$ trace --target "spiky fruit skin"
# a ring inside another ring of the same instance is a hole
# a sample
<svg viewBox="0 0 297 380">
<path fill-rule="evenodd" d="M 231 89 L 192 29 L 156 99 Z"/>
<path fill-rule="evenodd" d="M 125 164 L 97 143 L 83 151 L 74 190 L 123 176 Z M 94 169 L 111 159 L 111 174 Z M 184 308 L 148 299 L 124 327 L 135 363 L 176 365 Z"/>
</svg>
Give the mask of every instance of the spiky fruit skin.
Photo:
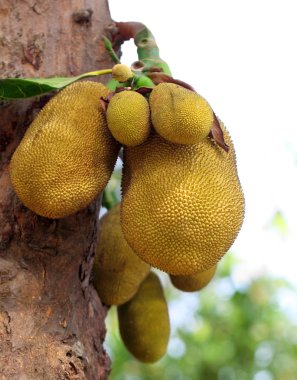
<svg viewBox="0 0 297 380">
<path fill-rule="evenodd" d="M 129 79 L 133 77 L 134 74 L 133 73 L 129 67 L 123 64 L 117 64 L 113 66 L 112 71 L 112 75 L 114 79 L 120 82 L 125 82 Z"/>
<path fill-rule="evenodd" d="M 166 352 L 170 334 L 170 324 L 167 305 L 163 292 L 162 286 L 158 277 L 152 271 L 141 285 L 137 293 L 130 301 L 118 307 L 118 314 L 120 334 L 125 345 L 132 355 L 142 362 L 151 363 L 158 361 Z"/>
<path fill-rule="evenodd" d="M 171 142 L 178 144 L 196 144 L 206 137 L 209 133 L 212 126 L 214 117 L 212 109 L 206 100 L 196 93 L 173 83 L 162 83 L 153 88 L 149 100 L 150 105 L 152 122 L 155 129 L 162 137 Z"/>
<path fill-rule="evenodd" d="M 170 279 L 173 285 L 178 289 L 185 292 L 194 292 L 202 289 L 211 281 L 215 274 L 217 266 L 216 265 L 205 271 L 196 273 L 191 275 L 183 276 L 178 276 L 170 275 Z"/>
<path fill-rule="evenodd" d="M 169 143 L 156 134 L 152 134 L 146 142 L 140 146 L 132 148 L 126 148 L 124 152 L 124 167 L 122 185 L 123 198 L 121 211 L 123 232 L 128 243 L 139 257 L 151 265 L 173 275 L 187 275 L 206 270 L 215 265 L 231 246 L 235 239 L 243 222 L 244 212 L 244 198 L 237 174 L 234 147 L 224 126 L 221 123 L 226 143 L 231 147 L 228 154 L 208 138 L 195 145 L 180 145 Z"/>
<path fill-rule="evenodd" d="M 131 299 L 137 291 L 140 284 L 149 273 L 150 266 L 144 262 L 135 254 L 126 241 L 122 232 L 120 220 L 120 204 L 110 210 L 104 215 L 100 221 L 98 237 L 98 241 L 94 263 L 94 285 L 102 302 L 108 305 L 119 305 L 124 303 Z"/>
<path fill-rule="evenodd" d="M 150 131 L 150 119 L 149 106 L 147 100 L 139 93 L 132 91 L 122 91 L 113 96 L 108 106 L 106 116 L 107 114 L 107 119 L 108 127 L 114 138 L 123 145 L 130 146 L 136 146 L 141 144 L 148 138 Z"/>
<path fill-rule="evenodd" d="M 103 84 L 86 81 L 87 82 L 78 82 L 68 86 L 51 99 L 40 112 L 26 132 L 21 142 L 14 153 L 10 165 L 10 172 L 12 184 L 17 195 L 26 206 L 37 214 L 50 218 L 61 218 L 74 213 L 88 205 L 104 188 L 110 177 L 118 155 L 119 145 L 112 137 L 107 127 L 106 118 L 100 103 L 100 97 L 107 95 L 109 91 Z"/>
</svg>

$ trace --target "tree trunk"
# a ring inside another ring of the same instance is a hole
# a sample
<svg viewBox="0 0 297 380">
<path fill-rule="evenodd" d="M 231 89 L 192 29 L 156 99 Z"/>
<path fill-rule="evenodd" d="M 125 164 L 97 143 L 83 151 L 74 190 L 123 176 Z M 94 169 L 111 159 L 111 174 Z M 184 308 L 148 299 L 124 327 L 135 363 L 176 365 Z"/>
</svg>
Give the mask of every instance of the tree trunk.
<svg viewBox="0 0 297 380">
<path fill-rule="evenodd" d="M 53 220 L 37 216 L 21 204 L 11 186 L 8 169 L 11 156 L 31 121 L 50 96 L 35 99 L 0 103 L 0 380 L 79 379 L 106 379 L 110 369 L 109 359 L 102 346 L 105 334 L 104 320 L 106 311 L 89 281 L 96 240 L 99 200 L 93 202 L 89 207 L 74 215 L 63 219 Z M 0 77 L 34 77 L 69 76 L 113 66 L 101 41 L 103 34 L 110 36 L 114 26 L 110 18 L 107 0 L 0 0 Z"/>
</svg>

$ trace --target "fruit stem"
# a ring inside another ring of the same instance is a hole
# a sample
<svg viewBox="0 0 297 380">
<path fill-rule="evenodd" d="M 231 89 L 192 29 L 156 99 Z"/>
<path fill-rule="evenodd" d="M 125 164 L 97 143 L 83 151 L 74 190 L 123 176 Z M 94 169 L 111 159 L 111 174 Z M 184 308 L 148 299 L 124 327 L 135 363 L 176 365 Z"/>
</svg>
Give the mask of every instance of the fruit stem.
<svg viewBox="0 0 297 380">
<path fill-rule="evenodd" d="M 164 73 L 171 76 L 171 72 L 169 66 L 165 61 L 160 58 L 158 46 L 154 37 L 150 30 L 144 25 L 144 27 L 141 31 L 136 34 L 134 38 L 134 42 L 137 47 L 137 52 L 139 60 L 145 63 L 146 69 L 148 69 L 155 66 L 161 68 Z"/>
<path fill-rule="evenodd" d="M 112 44 L 110 40 L 105 36 L 103 36 L 103 40 L 105 48 L 109 54 L 114 63 L 118 64 L 121 63 L 120 60 L 114 50 L 112 46 Z"/>
<path fill-rule="evenodd" d="M 162 69 L 163 73 L 171 76 L 171 72 L 169 67 L 167 63 L 160 58 L 158 46 L 154 37 L 150 30 L 143 24 L 136 22 L 116 22 L 118 32 L 113 38 L 112 42 L 114 46 L 120 46 L 123 42 L 133 38 L 134 42 L 137 47 L 137 52 L 139 60 L 143 62 L 145 65 L 144 71 L 149 69 L 152 67 L 158 67 Z"/>
<path fill-rule="evenodd" d="M 82 74 L 80 77 L 81 78 L 83 78 L 93 76 L 98 76 L 107 74 L 111 74 L 112 73 L 112 69 L 105 69 L 103 70 L 95 71 Z"/>
</svg>

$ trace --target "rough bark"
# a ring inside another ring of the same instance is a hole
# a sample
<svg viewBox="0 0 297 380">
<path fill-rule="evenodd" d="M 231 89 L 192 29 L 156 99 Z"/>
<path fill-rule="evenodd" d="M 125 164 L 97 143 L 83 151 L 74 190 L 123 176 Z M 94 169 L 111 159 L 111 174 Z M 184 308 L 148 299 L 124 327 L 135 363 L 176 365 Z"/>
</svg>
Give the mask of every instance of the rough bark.
<svg viewBox="0 0 297 380">
<path fill-rule="evenodd" d="M 104 320 L 106 311 L 89 281 L 96 238 L 99 204 L 98 200 L 77 214 L 60 220 L 52 220 L 38 216 L 23 206 L 16 196 L 11 186 L 8 169 L 11 156 L 36 113 L 50 97 L 46 96 L 40 99 L 0 103 L 0 379 L 20 380 L 49 379 L 106 379 L 110 369 L 110 362 L 102 346 L 105 333 Z M 68 76 L 111 66 L 111 62 L 105 52 L 101 39 L 103 34 L 109 36 L 114 26 L 110 18 L 107 0 L 0 0 L 0 77 L 29 77 Z"/>
</svg>

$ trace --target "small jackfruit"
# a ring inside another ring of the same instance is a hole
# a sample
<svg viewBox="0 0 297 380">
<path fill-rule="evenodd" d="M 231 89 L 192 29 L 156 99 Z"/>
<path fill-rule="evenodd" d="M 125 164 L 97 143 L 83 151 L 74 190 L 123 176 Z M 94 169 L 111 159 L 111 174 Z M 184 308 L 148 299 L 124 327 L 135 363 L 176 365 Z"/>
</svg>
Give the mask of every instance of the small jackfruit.
<svg viewBox="0 0 297 380">
<path fill-rule="evenodd" d="M 147 138 L 150 132 L 150 121 L 149 106 L 147 101 L 144 96 L 134 91 L 121 91 L 113 96 L 109 103 L 107 110 L 107 119 L 108 127 L 115 139 L 122 144 L 128 146 L 134 146 L 142 144 Z"/>
<path fill-rule="evenodd" d="M 113 66 L 112 71 L 112 75 L 114 79 L 122 83 L 128 81 L 128 79 L 132 78 L 134 75 L 130 68 L 130 67 L 127 66 L 123 64 L 117 64 Z"/>
<path fill-rule="evenodd" d="M 144 262 L 135 254 L 126 241 L 122 232 L 120 221 L 120 203 L 102 217 L 100 221 L 98 237 L 98 243 L 94 263 L 94 285 L 102 302 L 108 305 L 119 305 L 126 302 L 132 298 L 138 289 L 140 284 L 149 272 L 150 266 Z"/>
<path fill-rule="evenodd" d="M 39 215 L 51 218 L 61 218 L 74 213 L 88 205 L 105 187 L 110 177 L 118 155 L 119 145 L 113 138 L 108 130 L 104 111 L 100 103 L 100 98 L 108 95 L 109 91 L 103 84 L 86 81 L 84 82 L 77 82 L 68 86 L 51 99 L 40 112 L 26 132 L 21 142 L 14 153 L 10 165 L 10 173 L 12 184 L 17 195 L 26 206 Z"/>
<path fill-rule="evenodd" d="M 185 292 L 192 292 L 200 290 L 203 288 L 210 282 L 214 275 L 216 271 L 217 266 L 216 265 L 205 271 L 196 273 L 191 275 L 183 276 L 178 276 L 170 275 L 170 278 L 173 285 L 178 289 Z"/>
<path fill-rule="evenodd" d="M 133 148 L 129 147 L 124 149 L 124 163 L 122 185 L 122 206 L 121 211 L 123 232 L 128 243 L 137 255 L 152 266 L 174 275 L 187 275 L 207 270 L 216 264 L 232 245 L 242 225 L 244 213 L 244 198 L 237 174 L 234 148 L 226 128 L 221 124 L 225 140 L 230 147 L 228 154 L 209 138 L 205 139 L 194 145 L 179 145 L 168 142 L 162 138 L 156 133 L 151 135 L 142 145 Z"/>
<path fill-rule="evenodd" d="M 189 90 L 173 83 L 162 83 L 153 88 L 149 100 L 151 112 L 152 123 L 157 132 L 164 138 L 169 141 L 178 144 L 195 144 L 205 138 L 209 133 L 213 123 L 214 117 L 212 109 L 206 100 L 195 92 Z"/>
<path fill-rule="evenodd" d="M 170 324 L 167 304 L 163 292 L 162 286 L 157 275 L 151 272 L 142 283 L 137 293 L 131 300 L 117 308 L 120 333 L 123 341 L 128 350 L 139 360 L 146 363 L 152 363 L 158 361 L 166 352 L 170 334 Z"/>
</svg>

